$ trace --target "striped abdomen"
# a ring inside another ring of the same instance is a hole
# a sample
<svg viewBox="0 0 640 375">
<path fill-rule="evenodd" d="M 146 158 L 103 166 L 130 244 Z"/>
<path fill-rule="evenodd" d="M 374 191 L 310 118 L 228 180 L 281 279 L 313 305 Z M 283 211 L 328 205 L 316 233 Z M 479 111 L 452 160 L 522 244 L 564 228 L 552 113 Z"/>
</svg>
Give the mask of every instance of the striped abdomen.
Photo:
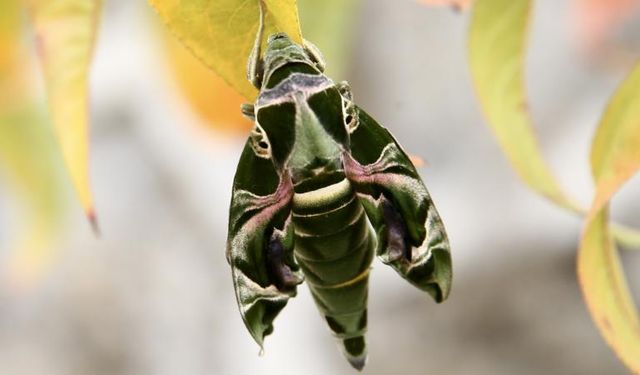
<svg viewBox="0 0 640 375">
<path fill-rule="evenodd" d="M 367 216 L 347 178 L 335 184 L 302 194 L 294 194 L 292 219 L 295 233 L 295 255 L 319 309 L 337 338 L 341 340 L 348 359 L 357 367 L 363 366 L 366 358 L 366 351 L 364 338 L 367 322 L 367 293 L 369 267 L 373 258 L 376 242 L 374 234 L 370 228 Z"/>
</svg>

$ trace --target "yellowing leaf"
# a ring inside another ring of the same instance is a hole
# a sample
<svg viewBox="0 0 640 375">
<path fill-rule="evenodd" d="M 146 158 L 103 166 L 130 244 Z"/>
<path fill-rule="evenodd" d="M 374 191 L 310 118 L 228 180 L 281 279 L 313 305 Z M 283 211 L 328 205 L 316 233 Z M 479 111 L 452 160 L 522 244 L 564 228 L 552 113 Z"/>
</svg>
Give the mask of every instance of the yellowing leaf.
<svg viewBox="0 0 640 375">
<path fill-rule="evenodd" d="M 530 0 L 477 0 L 474 4 L 469 34 L 469 61 L 474 84 L 478 97 L 487 120 L 497 137 L 499 144 L 522 179 L 537 192 L 560 205 L 575 211 L 580 209 L 565 196 L 543 158 L 536 139 L 528 111 L 524 81 L 524 64 L 527 30 L 531 5 Z"/>
<path fill-rule="evenodd" d="M 592 146 L 591 157 L 592 170 L 597 186 L 595 198 L 585 226 L 578 257 L 578 274 L 583 293 L 592 317 L 603 336 L 624 363 L 634 372 L 640 373 L 640 321 L 626 282 L 617 251 L 611 237 L 608 225 L 608 203 L 612 196 L 640 167 L 640 63 L 619 88 L 607 108 L 602 118 Z"/>
<path fill-rule="evenodd" d="M 611 226 L 611 230 L 612 234 L 615 239 L 616 243 L 627 249 L 640 249 L 640 232 L 632 228 L 622 225 L 613 223 Z"/>
<path fill-rule="evenodd" d="M 88 166 L 88 142 L 89 108 L 87 80 L 101 4 L 100 0 L 29 0 L 28 7 L 36 38 L 37 50 L 44 72 L 51 118 L 62 149 L 64 158 L 81 203 L 89 218 L 94 221 L 93 201 L 90 188 Z"/>
<path fill-rule="evenodd" d="M 194 110 L 214 129 L 247 134 L 252 125 L 251 121 L 242 116 L 240 109 L 241 104 L 247 101 L 239 93 L 232 88 L 210 69 L 197 59 L 171 35 L 165 32 L 164 36 L 166 41 L 168 59 L 176 79 L 182 91 Z"/>
<path fill-rule="evenodd" d="M 22 18 L 18 0 L 2 0 L 0 5 L 0 180 L 4 187 L 14 188 L 6 191 L 15 194 L 21 204 L 16 206 L 25 214 L 19 216 L 17 212 L 9 212 L 15 230 L 0 245 L 10 251 L 10 255 L 3 264 L 3 274 L 7 274 L 7 279 L 0 282 L 22 289 L 28 288 L 35 285 L 52 263 L 55 256 L 55 239 L 63 211 L 62 196 L 61 164 L 60 157 L 55 151 L 55 139 L 50 128 L 38 110 L 32 104 L 32 93 L 26 79 L 30 67 L 24 46 L 21 42 Z"/>
<path fill-rule="evenodd" d="M 17 48 L 18 36 L 20 32 L 20 17 L 19 4 L 17 0 L 3 0 L 0 4 L 0 76 L 3 80 L 13 67 L 18 53 Z"/>
<path fill-rule="evenodd" d="M 251 101 L 256 97 L 257 91 L 246 79 L 246 63 L 254 42 L 259 22 L 259 0 L 193 0 L 189 1 L 169 0 L 149 0 L 169 28 L 189 50 L 246 98 Z M 262 0 L 268 9 L 265 22 L 265 35 L 280 31 L 287 33 L 296 42 L 302 43 L 295 0 Z"/>
<path fill-rule="evenodd" d="M 597 185 L 597 197 L 593 209 L 600 209 L 620 187 L 620 186 L 636 172 L 640 163 L 640 65 L 638 65 L 632 73 L 622 84 L 608 106 L 604 114 L 595 136 L 592 147 L 591 160 L 592 172 Z"/>
</svg>

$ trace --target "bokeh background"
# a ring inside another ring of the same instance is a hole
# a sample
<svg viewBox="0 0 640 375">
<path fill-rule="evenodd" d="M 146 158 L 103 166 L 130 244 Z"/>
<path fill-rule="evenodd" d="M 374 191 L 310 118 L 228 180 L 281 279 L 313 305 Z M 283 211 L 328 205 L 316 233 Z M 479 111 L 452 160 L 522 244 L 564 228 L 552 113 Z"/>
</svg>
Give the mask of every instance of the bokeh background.
<svg viewBox="0 0 640 375">
<path fill-rule="evenodd" d="M 46 249 L 16 263 L 31 221 L 24 186 L 12 182 L 12 175 L 0 168 L 0 374 L 300 374 L 354 374 L 336 346 L 304 285 L 276 321 L 275 333 L 268 338 L 263 356 L 246 330 L 237 310 L 228 266 L 224 256 L 228 207 L 233 176 L 246 135 L 228 129 L 241 127 L 230 114 L 215 117 L 196 110 L 180 88 L 186 77 L 175 79 L 175 51 L 152 9 L 144 1 L 106 0 L 91 75 L 92 120 L 91 174 L 101 232 L 99 239 L 92 234 L 66 178 L 45 120 L 37 131 L 38 149 L 54 149 L 45 160 L 51 175 L 34 184 L 48 194 L 56 190 L 57 229 Z M 370 0 L 349 3 L 341 13 L 323 14 L 309 1 L 300 1 L 303 32 L 326 52 L 333 77 L 350 81 L 357 102 L 394 133 L 408 152 L 426 160 L 420 170 L 447 225 L 453 251 L 454 283 L 450 299 L 439 306 L 379 262 L 374 263 L 370 288 L 367 374 L 627 374 L 596 331 L 583 304 L 575 274 L 575 257 L 582 221 L 530 192 L 514 174 L 485 124 L 474 96 L 466 61 L 467 14 L 410 1 Z M 536 3 L 527 62 L 529 105 L 546 155 L 564 186 L 585 206 L 593 194 L 588 159 L 591 138 L 607 100 L 640 53 L 640 14 L 637 7 L 606 28 L 602 41 L 582 29 L 575 2 L 542 0 Z M 640 228 L 640 179 L 635 178 L 614 201 L 614 218 Z M 626 271 L 637 298 L 640 290 L 639 253 L 623 252 Z M 230 98 L 224 93 L 211 106 Z"/>
</svg>

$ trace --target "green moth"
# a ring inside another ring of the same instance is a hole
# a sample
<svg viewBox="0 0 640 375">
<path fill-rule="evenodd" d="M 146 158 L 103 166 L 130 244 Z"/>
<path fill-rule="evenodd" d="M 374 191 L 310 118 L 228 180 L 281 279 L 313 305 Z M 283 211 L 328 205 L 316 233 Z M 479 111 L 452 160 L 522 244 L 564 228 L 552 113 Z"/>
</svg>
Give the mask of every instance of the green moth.
<svg viewBox="0 0 640 375">
<path fill-rule="evenodd" d="M 346 82 L 336 83 L 323 74 L 324 64 L 318 48 L 307 42 L 299 46 L 283 33 L 271 35 L 263 56 L 260 48 L 263 27 L 261 23 L 248 68 L 249 80 L 260 90 L 255 104 L 243 105 L 243 113 L 254 121 L 254 127 L 242 153 L 233 184 L 227 249 L 237 300 L 242 317 L 251 334 L 261 347 L 265 336 L 273 332 L 273 321 L 289 300 L 296 295 L 297 284 L 306 282 L 321 314 L 339 342 L 344 355 L 354 368 L 362 369 L 366 361 L 367 296 L 370 265 L 375 254 L 410 283 L 429 294 L 438 302 L 444 301 L 449 294 L 452 276 L 449 244 L 444 226 L 425 186 L 407 155 L 389 132 L 354 103 L 350 88 Z"/>
</svg>

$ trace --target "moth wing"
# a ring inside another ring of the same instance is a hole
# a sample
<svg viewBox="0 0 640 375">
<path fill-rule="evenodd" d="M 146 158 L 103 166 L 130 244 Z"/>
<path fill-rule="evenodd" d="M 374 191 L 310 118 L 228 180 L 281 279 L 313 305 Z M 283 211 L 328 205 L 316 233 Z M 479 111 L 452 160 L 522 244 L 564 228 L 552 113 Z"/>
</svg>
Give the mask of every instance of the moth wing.
<svg viewBox="0 0 640 375">
<path fill-rule="evenodd" d="M 350 136 L 350 153 L 346 154 L 344 160 L 347 177 L 355 186 L 359 197 L 378 236 L 377 254 L 382 261 L 395 269 L 401 276 L 420 289 L 426 291 L 438 302 L 445 300 L 449 294 L 452 276 L 450 249 L 448 238 L 443 223 L 425 186 L 409 158 L 388 130 L 380 125 L 362 109 L 356 108 L 358 124 L 353 129 Z"/>
<path fill-rule="evenodd" d="M 291 297 L 296 296 L 296 285 L 303 281 L 293 257 L 293 230 L 290 224 L 290 205 L 293 189 L 289 178 L 280 178 L 270 160 L 256 156 L 249 142 L 245 146 L 235 175 L 230 210 L 229 226 L 226 256 L 231 268 L 237 302 L 246 327 L 259 345 L 263 345 L 264 337 L 273 331 L 273 321 Z"/>
</svg>

